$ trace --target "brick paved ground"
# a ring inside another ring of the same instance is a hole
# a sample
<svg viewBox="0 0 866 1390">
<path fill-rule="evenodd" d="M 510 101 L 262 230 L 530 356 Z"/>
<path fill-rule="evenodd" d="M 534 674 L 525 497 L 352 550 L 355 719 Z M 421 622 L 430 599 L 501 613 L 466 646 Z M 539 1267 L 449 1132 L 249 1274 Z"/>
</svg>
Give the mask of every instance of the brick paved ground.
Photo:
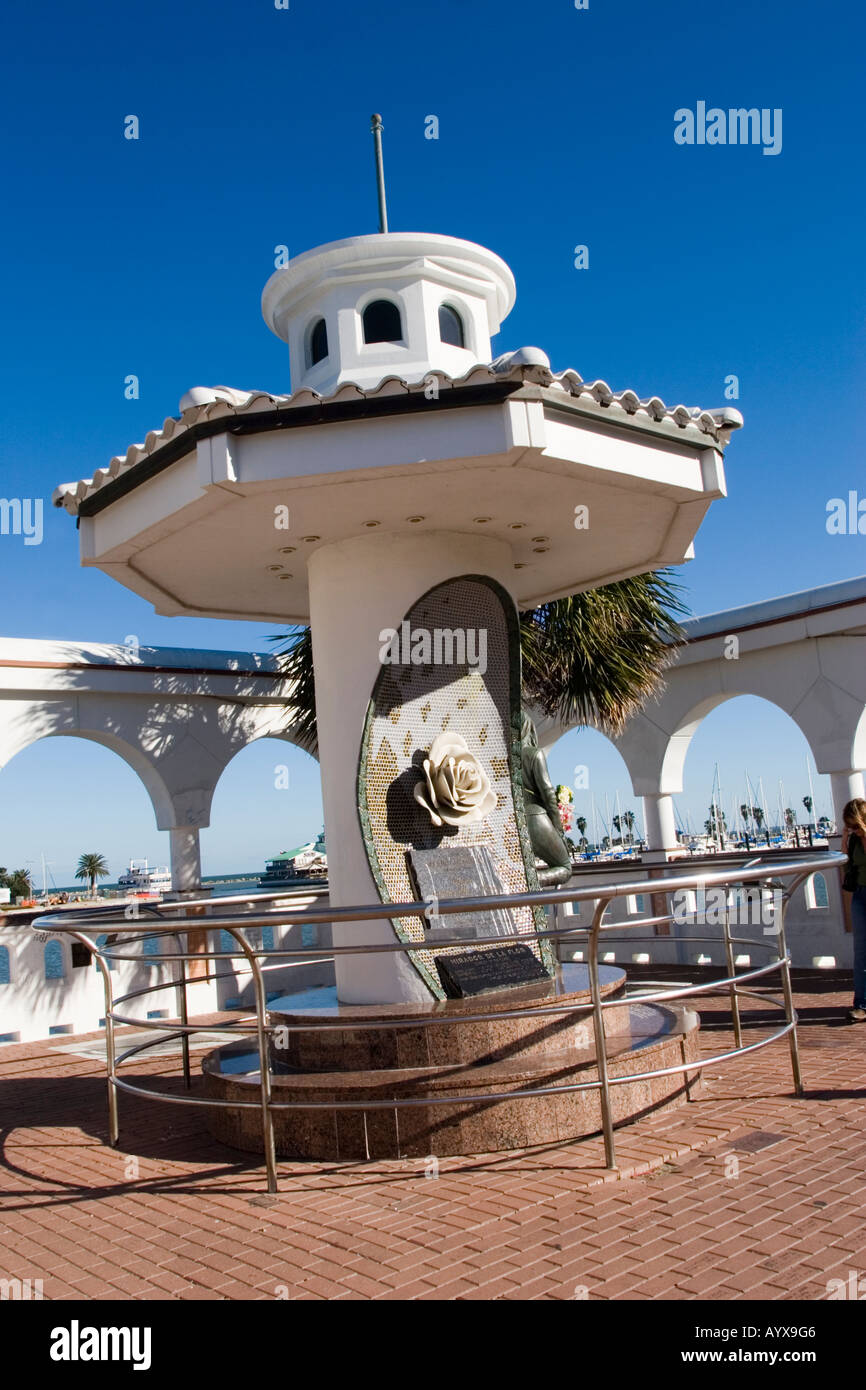
<svg viewBox="0 0 866 1390">
<path fill-rule="evenodd" d="M 786 1043 L 708 1070 L 705 1095 L 686 1106 L 618 1130 L 619 1179 L 604 1175 L 599 1139 L 484 1158 L 442 1160 L 438 1178 L 426 1177 L 422 1161 L 344 1165 L 281 1163 L 279 1197 L 265 1196 L 259 1165 L 209 1139 L 198 1113 L 121 1096 L 122 1149 L 106 1147 L 105 1085 L 99 1064 L 59 1050 L 70 1038 L 0 1051 L 0 1277 L 42 1278 L 48 1299 L 548 1299 L 823 1299 L 828 1279 L 866 1268 L 866 1076 L 866 1027 L 845 1026 L 846 994 L 798 994 L 806 1098 L 792 1096 Z M 703 1008 L 705 1048 L 716 1053 L 732 1041 L 721 1006 Z"/>
</svg>

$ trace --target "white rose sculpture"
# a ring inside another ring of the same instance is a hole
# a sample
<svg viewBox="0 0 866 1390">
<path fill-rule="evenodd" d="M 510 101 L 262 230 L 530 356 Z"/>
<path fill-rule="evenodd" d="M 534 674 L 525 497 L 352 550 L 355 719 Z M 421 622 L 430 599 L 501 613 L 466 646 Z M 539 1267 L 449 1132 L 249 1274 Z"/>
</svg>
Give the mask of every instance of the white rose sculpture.
<svg viewBox="0 0 866 1390">
<path fill-rule="evenodd" d="M 497 795 L 491 788 L 489 778 L 460 734 L 444 732 L 435 739 L 423 764 L 424 780 L 417 783 L 414 789 L 414 798 L 428 813 L 434 825 L 438 827 L 444 825 L 458 826 L 482 820 L 497 804 Z"/>
</svg>

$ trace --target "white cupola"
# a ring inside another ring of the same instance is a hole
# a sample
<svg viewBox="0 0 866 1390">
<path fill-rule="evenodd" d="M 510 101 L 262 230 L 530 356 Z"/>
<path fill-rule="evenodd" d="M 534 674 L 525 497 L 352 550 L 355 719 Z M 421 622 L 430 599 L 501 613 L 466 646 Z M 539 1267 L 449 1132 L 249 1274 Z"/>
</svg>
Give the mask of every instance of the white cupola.
<svg viewBox="0 0 866 1390">
<path fill-rule="evenodd" d="M 417 383 L 433 370 L 458 378 L 475 365 L 491 363 L 491 339 L 515 303 L 516 291 L 513 275 L 503 259 L 475 243 L 448 236 L 386 232 L 344 239 L 305 252 L 270 277 L 262 294 L 262 312 L 267 325 L 289 346 L 292 392 L 306 388 L 326 397 L 348 381 L 368 390 L 392 375 Z"/>
</svg>

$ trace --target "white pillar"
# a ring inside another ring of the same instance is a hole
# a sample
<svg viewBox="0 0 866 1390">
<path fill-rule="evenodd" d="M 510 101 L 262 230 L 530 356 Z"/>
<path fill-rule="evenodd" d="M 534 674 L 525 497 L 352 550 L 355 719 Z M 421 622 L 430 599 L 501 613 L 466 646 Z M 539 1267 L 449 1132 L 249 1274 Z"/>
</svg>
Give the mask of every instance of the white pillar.
<svg viewBox="0 0 866 1390">
<path fill-rule="evenodd" d="M 169 829 L 170 841 L 172 888 L 175 893 L 186 892 L 198 892 L 201 888 L 201 866 L 199 832 L 198 827 L 176 826 Z"/>
<path fill-rule="evenodd" d="M 363 726 L 374 684 L 380 672 L 381 631 L 396 628 L 416 601 L 433 586 L 464 574 L 487 575 L 511 591 L 513 562 L 509 545 L 488 536 L 440 532 L 415 535 L 371 534 L 317 549 L 309 560 L 310 614 L 314 656 L 319 751 L 331 904 L 345 906 L 377 903 L 379 898 L 362 837 L 357 804 L 357 776 Z M 402 951 L 364 955 L 337 955 L 335 967 L 339 1000 L 346 1003 L 382 1003 L 429 1000 L 431 994 Z M 334 944 L 397 942 L 389 921 L 333 925 Z"/>
<path fill-rule="evenodd" d="M 185 825 L 169 827 L 171 857 L 172 897 L 175 901 L 206 896 L 209 890 L 202 890 L 199 827 Z M 210 977 L 206 959 L 187 961 L 186 970 L 188 982 L 196 985 L 195 1007 L 199 1012 L 218 1007 L 215 982 Z M 186 947 L 191 954 L 204 956 L 208 949 L 208 934 L 206 928 L 186 930 Z M 210 910 L 203 905 L 187 908 L 183 915 L 188 918 L 205 917 Z M 200 992 L 206 987 L 209 992 L 204 995 Z"/>
<path fill-rule="evenodd" d="M 675 850 L 679 847 L 676 832 L 674 809 L 672 796 L 668 794 L 646 794 L 642 797 L 648 849 L 650 852 Z"/>
<path fill-rule="evenodd" d="M 837 833 L 828 839 L 830 849 L 838 849 L 843 832 L 842 813 L 847 801 L 864 798 L 864 775 L 862 771 L 853 770 L 830 773 L 831 789 Z"/>
</svg>

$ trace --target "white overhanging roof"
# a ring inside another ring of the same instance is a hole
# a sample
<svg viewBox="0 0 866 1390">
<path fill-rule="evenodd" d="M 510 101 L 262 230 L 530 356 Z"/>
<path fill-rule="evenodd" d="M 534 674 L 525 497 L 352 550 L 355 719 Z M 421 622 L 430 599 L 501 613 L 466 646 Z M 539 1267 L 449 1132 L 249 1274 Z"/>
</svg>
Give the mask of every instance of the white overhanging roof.
<svg viewBox="0 0 866 1390">
<path fill-rule="evenodd" d="M 325 398 L 306 388 L 291 395 L 276 395 L 263 391 L 246 391 L 228 387 L 194 387 L 180 401 L 180 416 L 166 418 L 161 429 L 149 432 L 142 443 L 135 444 L 87 479 L 60 485 L 53 493 L 53 503 L 74 515 L 87 511 L 103 489 L 123 478 L 127 489 L 150 477 L 149 461 L 169 446 L 174 459 L 194 450 L 200 427 L 224 423 L 226 432 L 236 432 L 259 415 L 286 416 L 262 426 L 273 429 L 292 422 L 292 414 L 321 407 L 325 420 L 333 408 L 346 408 L 342 418 L 363 417 L 366 402 L 379 403 L 396 396 L 429 398 L 430 381 L 437 379 L 440 406 L 459 403 L 459 394 L 498 384 L 513 383 L 514 389 L 531 385 L 546 388 L 545 396 L 553 400 L 558 395 L 584 414 L 697 446 L 725 448 L 732 432 L 744 423 L 740 412 L 730 407 L 709 410 L 681 405 L 669 406 L 657 396 L 641 398 L 631 389 L 615 392 L 604 380 L 584 381 L 574 369 L 553 374 L 542 351 L 527 347 L 500 357 L 491 366 L 480 364 L 458 379 L 438 371 L 430 372 L 424 381 L 412 383 L 395 376 L 387 376 L 373 389 L 362 390 L 349 382 Z"/>
</svg>

